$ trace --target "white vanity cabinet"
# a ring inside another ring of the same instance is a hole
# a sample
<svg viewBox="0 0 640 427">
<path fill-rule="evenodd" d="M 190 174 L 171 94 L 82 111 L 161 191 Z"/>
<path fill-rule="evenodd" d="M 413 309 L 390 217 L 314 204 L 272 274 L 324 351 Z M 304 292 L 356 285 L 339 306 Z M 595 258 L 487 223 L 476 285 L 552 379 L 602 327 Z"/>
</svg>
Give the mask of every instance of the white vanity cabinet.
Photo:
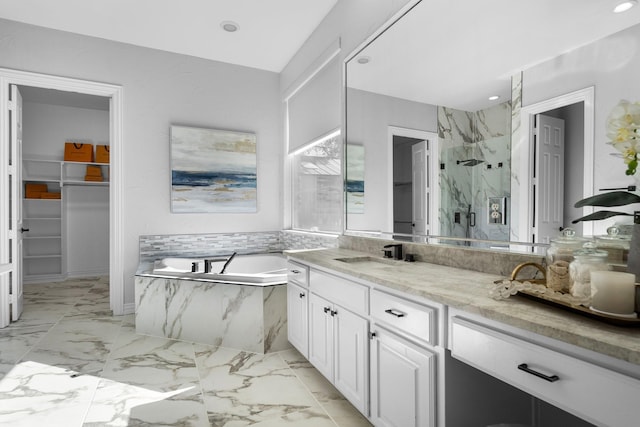
<svg viewBox="0 0 640 427">
<path fill-rule="evenodd" d="M 308 267 L 294 262 L 289 261 L 287 274 L 288 278 L 287 289 L 287 317 L 288 339 L 291 344 L 306 358 L 308 358 L 308 302 L 309 298 L 308 291 Z"/>
<path fill-rule="evenodd" d="M 376 290 L 371 291 L 371 317 L 373 322 L 371 336 L 371 420 L 374 425 L 388 427 L 429 427 L 436 426 L 437 398 L 437 349 L 431 346 L 437 344 L 437 308 L 416 303 L 400 297 Z"/>
<path fill-rule="evenodd" d="M 308 360 L 363 414 L 368 415 L 369 391 L 369 364 L 369 346 L 368 339 L 369 323 L 367 318 L 368 298 L 368 287 L 342 278 L 311 269 L 310 274 L 309 321 L 309 351 Z"/>
<path fill-rule="evenodd" d="M 594 363 L 587 361 L 535 342 L 522 331 L 508 331 L 466 314 L 454 312 L 449 321 L 451 332 L 451 353 L 453 357 L 478 369 L 552 405 L 598 426 L 625 426 L 638 425 L 640 414 L 638 407 L 640 400 L 640 380 L 622 374 Z"/>
</svg>

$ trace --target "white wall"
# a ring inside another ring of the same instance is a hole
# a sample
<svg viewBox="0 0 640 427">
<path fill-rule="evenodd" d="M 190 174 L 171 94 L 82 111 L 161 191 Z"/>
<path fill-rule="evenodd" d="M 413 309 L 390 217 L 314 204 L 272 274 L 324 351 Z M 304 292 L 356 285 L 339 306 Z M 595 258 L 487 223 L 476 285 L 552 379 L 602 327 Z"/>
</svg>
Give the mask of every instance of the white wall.
<svg viewBox="0 0 640 427">
<path fill-rule="evenodd" d="M 425 104 L 349 88 L 347 95 L 347 105 L 349 120 L 347 142 L 364 146 L 365 160 L 364 179 L 365 183 L 364 214 L 348 214 L 346 228 L 350 230 L 361 230 L 390 232 L 389 225 L 392 219 L 387 217 L 388 209 L 384 208 L 393 203 L 388 194 L 389 183 L 393 181 L 393 171 L 389 171 L 388 130 L 389 126 L 393 126 L 429 132 L 437 132 L 437 106 Z"/>
<path fill-rule="evenodd" d="M 64 201 L 66 213 L 67 247 L 66 245 L 67 274 L 71 277 L 83 277 L 99 275 L 108 275 L 109 271 L 109 188 L 104 186 L 67 186 L 64 191 Z"/>
<path fill-rule="evenodd" d="M 321 53 L 325 51 L 336 39 L 340 37 L 341 51 L 339 58 L 343 59 L 347 56 L 407 4 L 417 2 L 414 0 L 339 0 L 334 7 L 294 56 L 280 74 L 281 91 L 284 92 L 299 84 L 308 74 L 312 70 L 311 66 Z M 335 108 L 342 108 L 339 104 Z"/>
<path fill-rule="evenodd" d="M 23 119 L 24 123 L 23 136 L 23 154 L 25 158 L 35 156 L 43 156 L 54 159 L 63 159 L 65 141 L 70 140 L 78 141 L 82 140 L 95 145 L 109 143 L 109 111 L 45 104 L 33 102 L 23 102 Z"/>
<path fill-rule="evenodd" d="M 209 233 L 235 231 L 261 231 L 281 229 L 282 150 L 279 84 L 279 74 L 88 37 L 8 21 L 0 19 L 0 67 L 122 85 L 123 91 L 124 254 L 118 254 L 124 259 L 125 304 L 133 304 L 133 278 L 138 264 L 138 235 L 145 234 Z M 175 124 L 252 132 L 256 133 L 258 144 L 258 212 L 254 214 L 170 214 L 170 188 L 169 127 Z"/>
<path fill-rule="evenodd" d="M 528 105 L 591 86 L 595 86 L 595 141 L 594 164 L 594 187 L 591 194 L 598 194 L 599 188 L 628 186 L 635 183 L 634 179 L 623 174 L 626 167 L 621 159 L 610 155 L 616 152 L 614 148 L 607 144 L 606 129 L 607 117 L 614 106 L 623 98 L 633 102 L 640 101 L 640 84 L 638 84 L 638 72 L 640 65 L 640 24 L 630 28 L 524 71 L 523 76 L 523 107 Z M 606 234 L 606 228 L 616 221 L 621 221 L 619 218 L 594 222 L 594 235 Z"/>
</svg>

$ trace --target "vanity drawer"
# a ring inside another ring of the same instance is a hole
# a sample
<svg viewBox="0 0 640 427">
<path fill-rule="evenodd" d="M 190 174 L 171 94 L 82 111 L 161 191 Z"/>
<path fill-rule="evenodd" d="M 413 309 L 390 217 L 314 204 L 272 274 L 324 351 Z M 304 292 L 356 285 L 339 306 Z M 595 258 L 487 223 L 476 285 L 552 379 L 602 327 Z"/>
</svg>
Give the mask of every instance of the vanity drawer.
<svg viewBox="0 0 640 427">
<path fill-rule="evenodd" d="M 368 314 L 369 287 L 350 281 L 347 279 L 335 276 L 312 269 L 310 271 L 310 289 L 315 293 L 332 302 L 350 310 L 358 314 L 364 315 Z"/>
<path fill-rule="evenodd" d="M 309 267 L 292 261 L 287 261 L 287 281 L 294 282 L 306 288 L 308 287 Z"/>
<path fill-rule="evenodd" d="M 459 317 L 453 317 L 451 324 L 451 348 L 452 356 L 528 393 L 597 425 L 616 426 L 637 425 L 638 408 L 638 396 L 640 396 L 640 381 L 599 366 L 533 343 L 508 335 Z"/>
<path fill-rule="evenodd" d="M 415 339 L 419 340 L 431 345 L 437 345 L 436 335 L 437 309 L 420 304 L 392 295 L 374 289 L 371 292 L 371 315 L 375 322 L 384 325 L 388 326 Z"/>
</svg>

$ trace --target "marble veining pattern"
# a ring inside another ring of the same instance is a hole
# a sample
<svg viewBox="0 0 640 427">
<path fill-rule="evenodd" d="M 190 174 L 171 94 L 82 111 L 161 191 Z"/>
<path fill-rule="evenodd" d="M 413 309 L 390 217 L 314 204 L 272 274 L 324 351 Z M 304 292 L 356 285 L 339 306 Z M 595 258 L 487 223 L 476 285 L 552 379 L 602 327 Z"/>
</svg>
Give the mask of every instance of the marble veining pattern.
<svg viewBox="0 0 640 427">
<path fill-rule="evenodd" d="M 523 142 L 521 139 L 521 121 L 522 99 L 522 72 L 512 75 L 512 95 L 511 140 L 510 152 L 512 153 L 511 184 L 512 191 L 522 190 L 520 184 L 521 178 L 519 174 L 521 162 L 520 155 L 529 156 L 522 148 Z M 528 237 L 519 235 L 519 228 L 520 208 L 517 198 L 513 197 L 514 203 L 511 203 L 511 233 L 509 241 L 526 241 Z"/>
<path fill-rule="evenodd" d="M 440 233 L 447 236 L 472 238 L 486 240 L 507 241 L 509 236 L 509 218 L 506 225 L 491 223 L 488 216 L 489 206 L 489 198 L 500 197 L 508 197 L 510 190 L 510 158 L 503 153 L 509 153 L 510 144 L 511 106 L 509 101 L 489 108 L 473 112 L 462 111 L 444 107 L 438 107 L 437 117 L 440 146 L 440 191 L 441 197 L 439 213 Z M 455 219 L 458 212 L 460 219 Z"/>
<path fill-rule="evenodd" d="M 137 334 L 133 316 L 114 317 L 108 312 L 108 282 L 105 277 L 56 283 L 25 285 L 25 318 L 0 331 L 0 424 L 15 427 L 193 426 L 248 426 L 265 427 L 290 425 L 303 427 L 370 426 L 368 422 L 294 349 L 264 355 L 250 352 Z"/>
<path fill-rule="evenodd" d="M 136 331 L 141 334 L 184 340 L 206 344 L 233 348 L 260 353 L 284 350 L 288 348 L 286 321 L 286 285 L 263 287 L 192 281 L 186 280 L 135 276 Z"/>
</svg>

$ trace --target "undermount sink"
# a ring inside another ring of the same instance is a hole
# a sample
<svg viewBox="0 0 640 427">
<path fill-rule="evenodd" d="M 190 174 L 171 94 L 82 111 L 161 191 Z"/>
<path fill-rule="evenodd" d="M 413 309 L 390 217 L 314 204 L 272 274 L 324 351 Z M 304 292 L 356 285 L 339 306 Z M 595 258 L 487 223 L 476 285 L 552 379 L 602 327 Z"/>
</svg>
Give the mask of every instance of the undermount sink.
<svg viewBox="0 0 640 427">
<path fill-rule="evenodd" d="M 386 258 L 380 258 L 369 256 L 359 256 L 355 257 L 350 257 L 334 258 L 334 260 L 350 264 L 369 263 L 378 263 L 388 265 L 392 265 L 397 261 L 392 259 Z"/>
</svg>

